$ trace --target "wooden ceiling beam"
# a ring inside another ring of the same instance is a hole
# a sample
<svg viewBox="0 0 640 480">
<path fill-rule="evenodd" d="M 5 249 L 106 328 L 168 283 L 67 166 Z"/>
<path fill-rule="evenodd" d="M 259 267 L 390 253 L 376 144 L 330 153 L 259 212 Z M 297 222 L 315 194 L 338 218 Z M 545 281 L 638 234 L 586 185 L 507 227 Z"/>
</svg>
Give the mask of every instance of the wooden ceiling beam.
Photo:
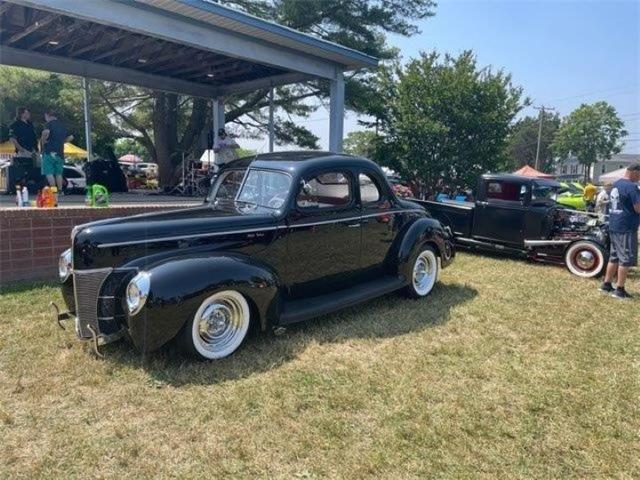
<svg viewBox="0 0 640 480">
<path fill-rule="evenodd" d="M 187 52 L 183 51 L 184 50 L 180 48 L 176 48 L 171 52 L 160 56 L 146 63 L 145 62 L 145 67 L 149 67 L 155 65 L 161 64 L 169 60 L 175 59 L 179 57 L 179 56 L 183 56 L 188 57 Z M 166 48 L 166 45 L 163 47 Z"/>
<path fill-rule="evenodd" d="M 200 78 L 207 78 L 210 80 L 218 81 L 224 78 L 225 79 L 231 76 L 235 76 L 243 74 L 250 73 L 252 70 L 251 66 L 247 67 L 237 66 L 236 67 L 222 70 L 218 71 L 215 70 L 211 71 L 206 71 L 206 70 L 189 75 L 183 78 L 186 80 L 192 80 Z M 213 77 L 207 77 L 208 74 L 213 74 Z"/>
<path fill-rule="evenodd" d="M 59 17 L 56 15 L 49 15 L 36 21 L 28 27 L 20 32 L 16 33 L 5 42 L 8 46 L 24 38 L 51 23 Z"/>
<path fill-rule="evenodd" d="M 50 43 L 52 41 L 57 41 L 57 44 L 50 47 L 53 47 L 47 50 L 50 52 L 54 52 L 66 47 L 67 46 L 78 40 L 78 37 L 70 34 L 82 28 L 84 25 L 78 22 L 74 22 L 74 23 L 68 26 L 64 26 L 62 29 L 55 33 L 52 37 L 48 38 L 46 43 Z M 35 48 L 37 47 L 32 46 L 31 49 Z"/>
<path fill-rule="evenodd" d="M 5 3 L 0 4 L 0 17 L 11 8 L 12 4 L 4 2 Z"/>
<path fill-rule="evenodd" d="M 148 59 L 145 57 L 152 57 L 157 54 L 162 52 L 166 48 L 165 44 L 154 42 L 148 43 L 143 39 L 137 43 L 134 51 L 125 57 L 116 59 L 115 60 L 114 65 L 122 66 L 134 59 L 138 60 L 141 59 Z M 140 66 L 148 64 L 140 62 Z"/>
<path fill-rule="evenodd" d="M 121 44 L 115 48 L 111 48 L 108 50 L 96 56 L 91 59 L 93 61 L 97 61 L 112 57 L 121 53 L 130 51 L 139 47 L 141 43 L 140 41 L 133 42 L 125 36 L 119 40 L 121 40 Z"/>
<path fill-rule="evenodd" d="M 195 69 L 201 68 L 205 65 L 210 68 L 218 65 L 222 65 L 229 62 L 236 61 L 238 60 L 236 59 L 226 57 L 213 61 L 207 61 L 207 54 L 202 61 L 200 65 L 194 65 L 192 64 L 185 68 L 175 71 L 171 71 L 177 66 L 171 65 L 164 66 L 158 69 L 154 70 L 154 73 L 164 72 L 171 75 L 177 75 L 191 71 Z"/>
</svg>

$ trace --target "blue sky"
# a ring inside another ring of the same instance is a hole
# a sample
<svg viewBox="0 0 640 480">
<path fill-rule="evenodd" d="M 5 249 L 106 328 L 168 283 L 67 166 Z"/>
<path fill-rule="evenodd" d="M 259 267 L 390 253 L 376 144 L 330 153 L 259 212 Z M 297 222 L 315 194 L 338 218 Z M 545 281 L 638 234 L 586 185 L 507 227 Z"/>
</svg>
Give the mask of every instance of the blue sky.
<svg viewBox="0 0 640 480">
<path fill-rule="evenodd" d="M 476 52 L 480 66 L 490 65 L 496 69 L 501 68 L 512 74 L 514 83 L 523 86 L 526 94 L 537 104 L 541 103 L 555 108 L 564 116 L 581 104 L 604 100 L 614 105 L 630 132 L 625 152 L 640 153 L 640 1 L 593 1 L 441 0 L 434 16 L 420 23 L 421 33 L 410 38 L 392 36 L 390 42 L 401 49 L 404 61 L 423 51 L 436 51 L 456 54 L 466 49 Z M 326 148 L 328 141 L 328 112 L 322 106 L 311 118 L 299 120 L 321 137 L 322 146 Z M 347 131 L 359 129 L 354 115 L 348 115 L 344 125 Z M 262 150 L 262 142 L 252 142 L 251 147 Z M 527 109 L 522 113 L 534 115 L 535 110 Z"/>
</svg>

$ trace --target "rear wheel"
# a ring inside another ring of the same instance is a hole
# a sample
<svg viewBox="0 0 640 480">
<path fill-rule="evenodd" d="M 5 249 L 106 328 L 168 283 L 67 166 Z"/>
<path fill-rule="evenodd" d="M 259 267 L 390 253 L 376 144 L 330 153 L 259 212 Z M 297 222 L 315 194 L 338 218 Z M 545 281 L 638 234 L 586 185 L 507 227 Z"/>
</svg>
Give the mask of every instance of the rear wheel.
<svg viewBox="0 0 640 480">
<path fill-rule="evenodd" d="M 427 296 L 432 290 L 439 276 L 440 264 L 434 249 L 430 246 L 424 246 L 417 254 L 414 258 L 410 273 L 411 281 L 405 290 L 406 294 L 412 298 L 421 298 Z"/>
<path fill-rule="evenodd" d="M 216 293 L 205 299 L 197 311 L 184 328 L 179 339 L 181 346 L 189 353 L 205 360 L 211 360 L 223 358 L 233 353 L 243 342 L 249 329 L 250 321 L 250 309 L 247 301 L 241 293 L 231 290 Z"/>
<path fill-rule="evenodd" d="M 606 267 L 605 255 L 600 247 L 596 243 L 589 241 L 577 241 L 569 246 L 565 253 L 565 263 L 570 272 L 582 278 L 593 278 L 601 275 Z"/>
</svg>

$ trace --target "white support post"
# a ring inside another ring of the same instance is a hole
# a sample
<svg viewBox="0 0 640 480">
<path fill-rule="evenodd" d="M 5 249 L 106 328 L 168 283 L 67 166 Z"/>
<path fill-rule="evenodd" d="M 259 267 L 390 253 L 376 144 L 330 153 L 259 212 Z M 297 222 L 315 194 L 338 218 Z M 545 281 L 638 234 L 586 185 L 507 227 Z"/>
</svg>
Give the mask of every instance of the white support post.
<svg viewBox="0 0 640 480">
<path fill-rule="evenodd" d="M 82 79 L 83 95 L 84 120 L 85 134 L 85 143 L 87 154 L 87 161 L 93 161 L 92 140 L 91 136 L 92 128 L 91 124 L 90 101 L 90 97 L 89 86 L 87 78 L 83 77 Z"/>
<path fill-rule="evenodd" d="M 330 91 L 330 122 L 329 145 L 329 150 L 338 153 L 342 152 L 344 121 L 344 107 L 345 93 L 344 80 L 342 71 L 338 71 L 335 79 L 331 80 Z"/>
<path fill-rule="evenodd" d="M 275 141 L 274 132 L 274 88 L 272 87 L 269 92 L 269 121 L 268 125 L 269 143 L 269 151 L 271 154 L 274 150 L 274 139 Z"/>
<path fill-rule="evenodd" d="M 213 140 L 214 146 L 218 135 L 218 130 L 225 127 L 225 108 L 223 99 L 219 98 L 215 99 L 212 99 L 212 110 Z"/>
</svg>

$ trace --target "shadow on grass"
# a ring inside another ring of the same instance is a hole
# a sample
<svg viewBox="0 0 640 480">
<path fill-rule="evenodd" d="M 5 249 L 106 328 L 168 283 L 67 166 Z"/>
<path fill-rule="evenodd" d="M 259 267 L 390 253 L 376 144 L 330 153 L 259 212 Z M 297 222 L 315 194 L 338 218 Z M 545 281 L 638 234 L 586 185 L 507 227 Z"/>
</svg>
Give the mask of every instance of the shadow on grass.
<svg viewBox="0 0 640 480">
<path fill-rule="evenodd" d="M 257 333 L 250 336 L 239 350 L 228 358 L 211 362 L 200 362 L 187 357 L 173 344 L 150 354 L 139 354 L 132 346 L 125 342 L 108 345 L 103 349 L 106 361 L 144 369 L 154 381 L 175 386 L 199 384 L 204 385 L 242 378 L 277 368 L 294 359 L 312 343 L 341 343 L 356 339 L 381 339 L 399 336 L 437 326 L 448 321 L 453 308 L 475 298 L 478 292 L 471 287 L 457 284 L 449 285 L 438 284 L 430 296 L 420 300 L 410 300 L 397 293 L 387 295 L 363 304 L 291 326 L 283 336 L 275 336 L 271 332 Z"/>
</svg>

